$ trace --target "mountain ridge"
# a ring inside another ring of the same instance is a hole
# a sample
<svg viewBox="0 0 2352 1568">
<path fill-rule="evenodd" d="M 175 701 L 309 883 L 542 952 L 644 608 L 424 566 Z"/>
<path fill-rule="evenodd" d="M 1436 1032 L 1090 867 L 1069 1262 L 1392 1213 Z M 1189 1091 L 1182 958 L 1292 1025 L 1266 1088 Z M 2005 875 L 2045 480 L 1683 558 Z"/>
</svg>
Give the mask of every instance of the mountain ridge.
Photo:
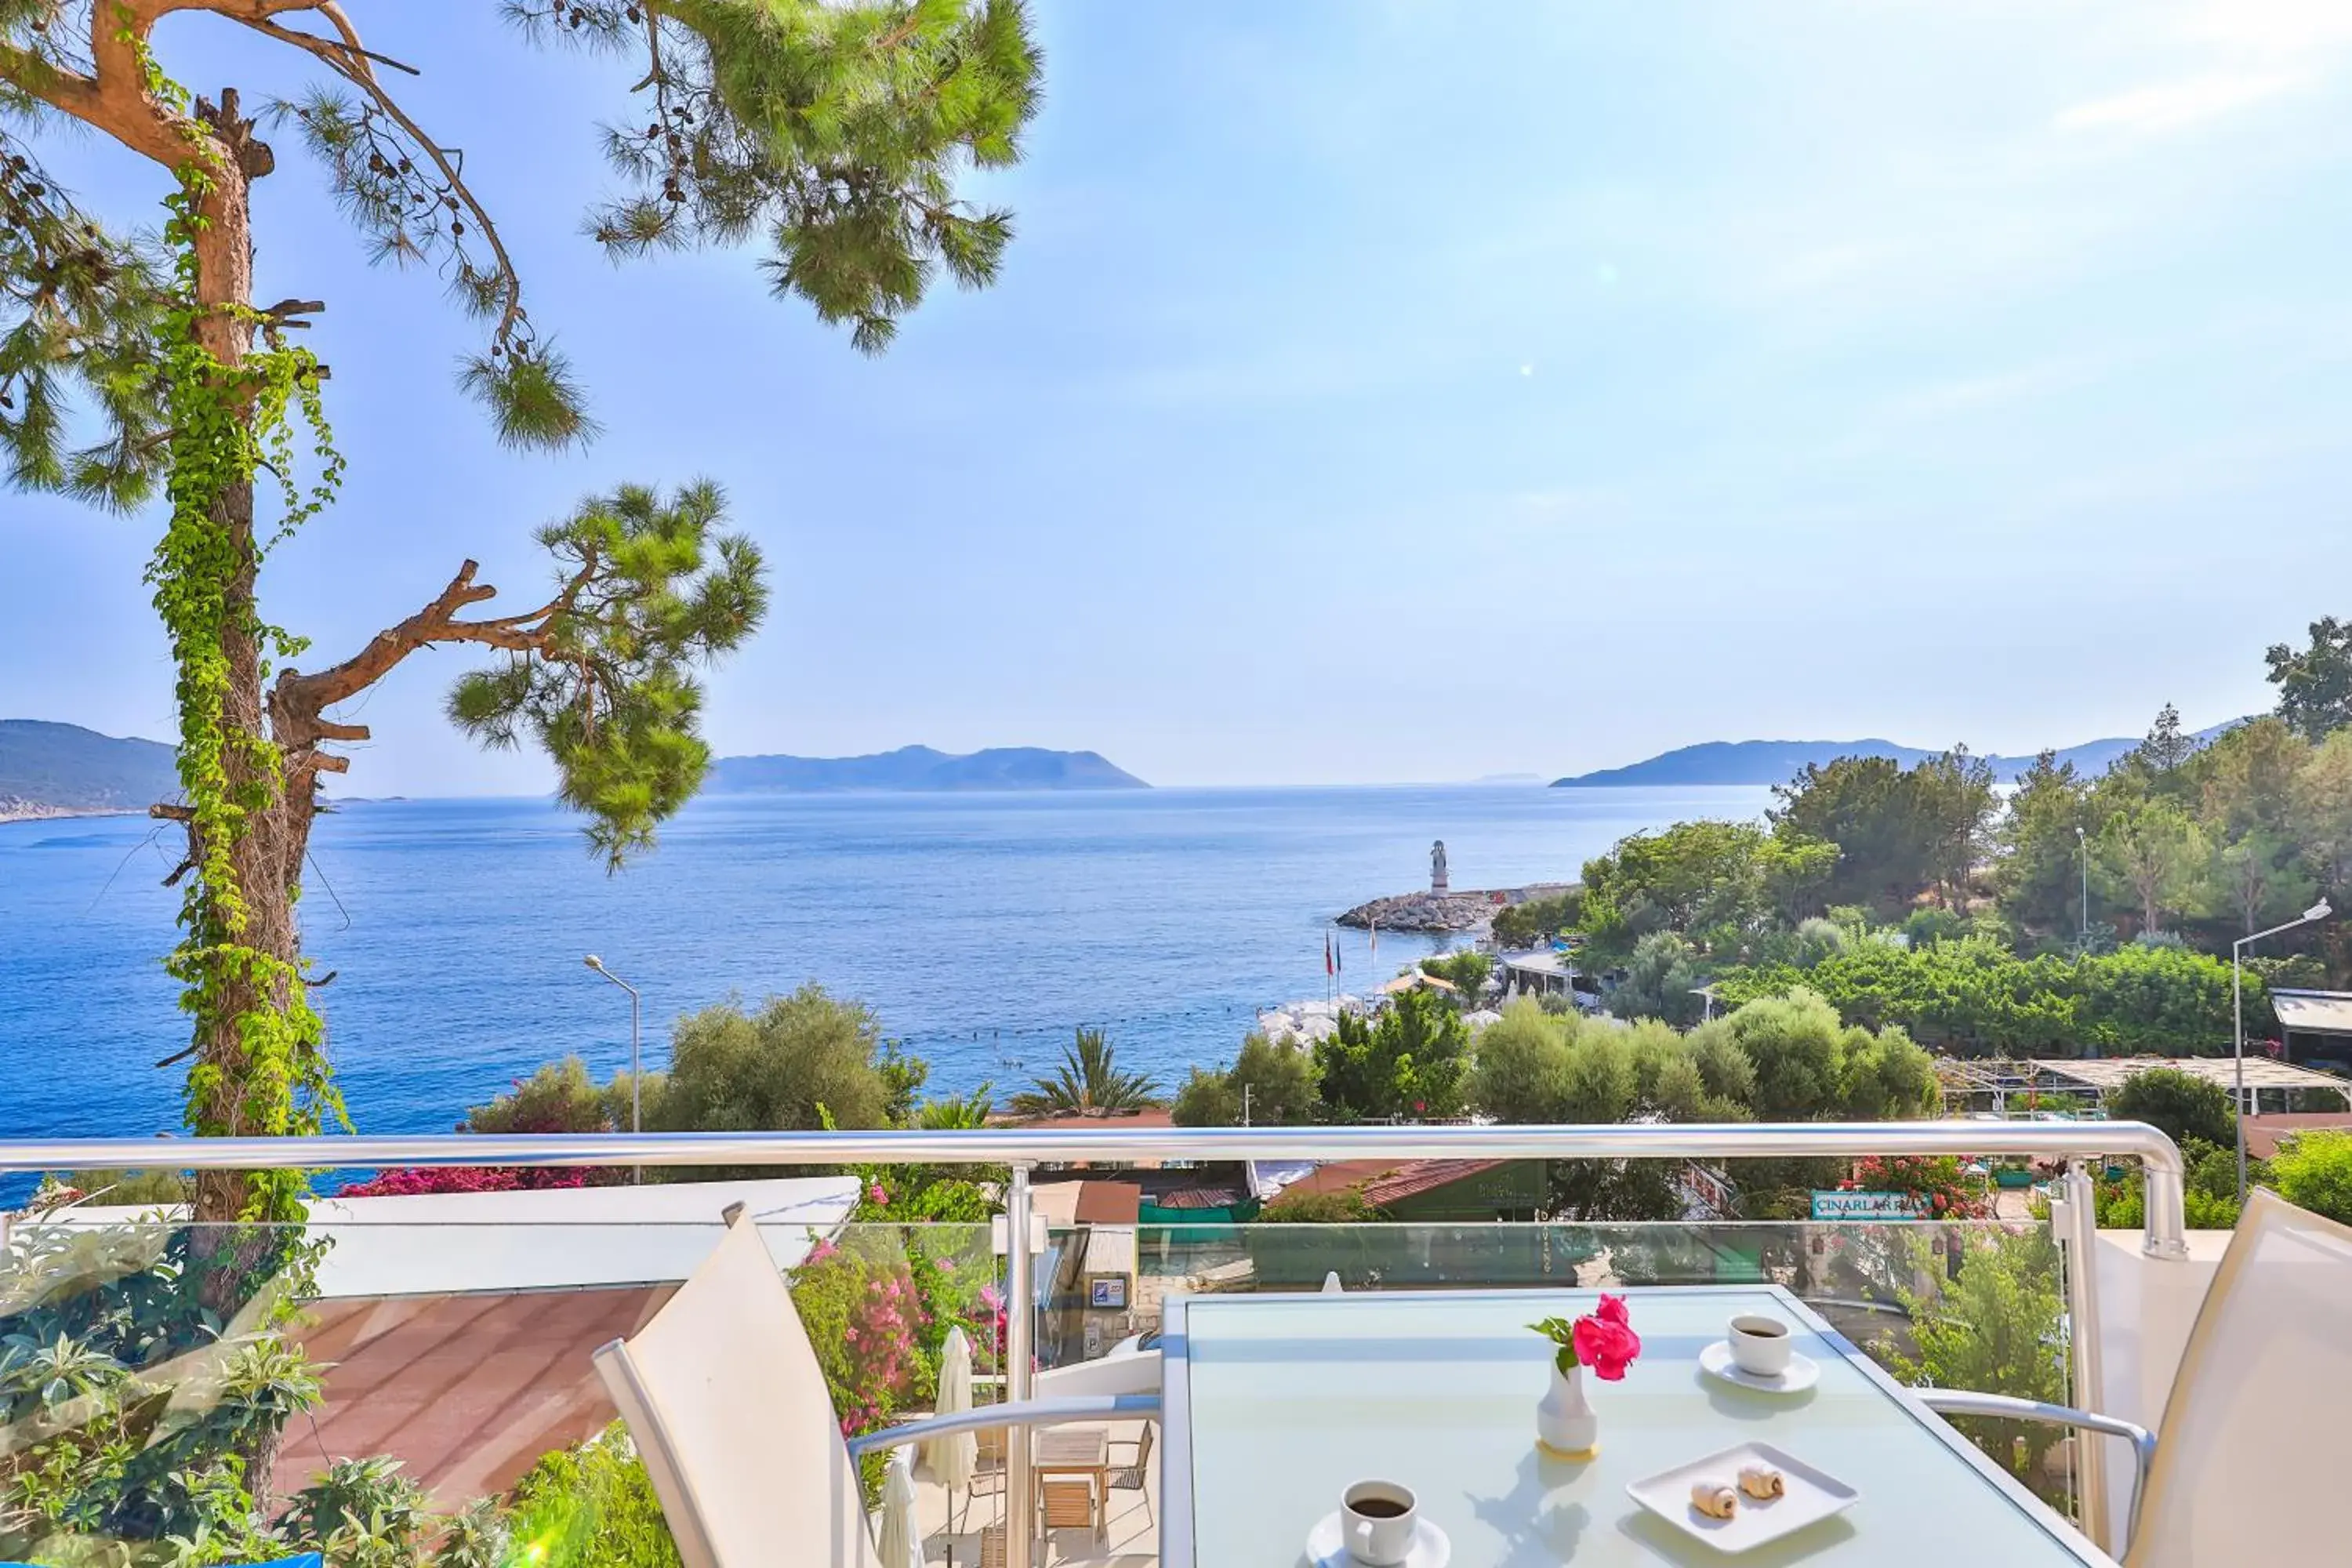
<svg viewBox="0 0 2352 1568">
<path fill-rule="evenodd" d="M 1824 765 L 1840 756 L 1885 757 L 1906 768 L 1942 752 L 1943 748 L 1914 748 L 1877 738 L 1847 741 L 1716 741 L 1677 748 L 1627 765 L 1555 779 L 1549 788 L 1680 785 L 1752 785 L 1786 784 L 1807 765 Z M 2109 737 L 2056 750 L 2055 761 L 2074 763 L 2078 773 L 2095 777 L 2141 743 L 2137 738 Z M 2032 764 L 2034 756 L 1986 755 L 1999 783 L 2011 783 Z M 2234 720 L 2198 731 L 2193 739 L 2204 743 L 2245 720 Z"/>
<path fill-rule="evenodd" d="M 110 737 L 78 725 L 37 720 L 0 720 L 0 818 L 145 811 L 150 805 L 176 800 L 182 793 L 172 747 L 144 739 Z"/>
<path fill-rule="evenodd" d="M 1066 752 L 1034 747 L 995 747 L 956 755 L 922 745 L 909 745 L 890 752 L 843 758 L 814 758 L 779 754 L 725 757 L 715 761 L 704 788 L 714 794 L 873 790 L 909 792 L 1139 789 L 1150 786 L 1092 751 Z"/>
</svg>

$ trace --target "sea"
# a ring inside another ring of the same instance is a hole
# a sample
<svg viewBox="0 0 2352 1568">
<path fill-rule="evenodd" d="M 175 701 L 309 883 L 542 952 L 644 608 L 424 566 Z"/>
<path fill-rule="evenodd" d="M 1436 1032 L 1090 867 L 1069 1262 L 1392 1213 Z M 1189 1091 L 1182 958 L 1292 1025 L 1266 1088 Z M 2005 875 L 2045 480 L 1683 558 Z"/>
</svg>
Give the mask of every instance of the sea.
<svg viewBox="0 0 2352 1568">
<path fill-rule="evenodd" d="M 1431 842 L 1444 840 L 1456 889 L 1563 881 L 1624 835 L 1685 818 L 1759 816 L 1769 796 L 1763 788 L 1596 788 L 1485 785 L 1036 793 L 719 795 L 697 800 L 662 830 L 659 847 L 612 875 L 588 852 L 576 819 L 549 800 L 475 799 L 350 802 L 319 822 L 300 910 L 335 1066 L 357 1131 L 374 1133 L 438 1132 L 541 1063 L 576 1053 L 602 1076 L 629 1062 L 630 998 L 583 963 L 591 952 L 642 993 L 645 1063 L 662 1067 L 677 1016 L 732 996 L 750 1004 L 810 982 L 872 1007 L 882 1032 L 929 1063 L 933 1089 L 1016 1089 L 1052 1066 L 1079 1025 L 1106 1029 L 1121 1060 L 1172 1088 L 1191 1067 L 1229 1059 L 1262 1008 L 1326 994 L 1328 940 L 1341 992 L 1364 993 L 1444 940 L 1339 930 L 1332 918 L 1358 902 L 1427 886 Z M 177 1128 L 182 1066 L 158 1068 L 188 1040 L 161 957 L 175 943 L 174 828 L 131 816 L 0 823 L 0 1136 L 150 1135 Z"/>
</svg>

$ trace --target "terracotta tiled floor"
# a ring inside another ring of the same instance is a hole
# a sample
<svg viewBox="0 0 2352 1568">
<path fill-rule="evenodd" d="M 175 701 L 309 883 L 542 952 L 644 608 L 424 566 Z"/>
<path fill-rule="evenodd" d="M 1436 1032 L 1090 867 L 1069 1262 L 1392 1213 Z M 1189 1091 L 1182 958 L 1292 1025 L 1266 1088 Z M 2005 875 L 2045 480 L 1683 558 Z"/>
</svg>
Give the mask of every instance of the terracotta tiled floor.
<svg viewBox="0 0 2352 1568">
<path fill-rule="evenodd" d="M 670 1287 L 343 1300 L 315 1303 L 308 1310 L 314 1322 L 299 1337 L 314 1361 L 335 1363 L 325 1374 L 326 1402 L 311 1417 L 290 1425 L 275 1475 L 281 1493 L 299 1489 L 331 1458 L 394 1455 L 442 1507 L 455 1507 L 510 1486 L 541 1454 L 592 1436 L 615 1415 L 589 1358 L 597 1345 L 635 1331 L 668 1297 Z"/>
</svg>

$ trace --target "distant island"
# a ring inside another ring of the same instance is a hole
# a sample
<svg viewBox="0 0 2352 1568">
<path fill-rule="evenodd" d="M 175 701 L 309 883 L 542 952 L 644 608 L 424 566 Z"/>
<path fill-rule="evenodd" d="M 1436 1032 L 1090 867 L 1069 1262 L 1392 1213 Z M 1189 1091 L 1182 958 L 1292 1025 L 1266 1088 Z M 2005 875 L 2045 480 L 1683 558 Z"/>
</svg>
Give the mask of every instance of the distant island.
<svg viewBox="0 0 2352 1568">
<path fill-rule="evenodd" d="M 181 788 L 171 746 L 143 739 L 110 737 L 76 725 L 29 720 L 0 720 L 0 821 L 41 817 L 143 812 L 152 805 L 178 799 Z"/>
<path fill-rule="evenodd" d="M 1696 785 L 1763 785 L 1786 784 L 1807 765 L 1824 765 L 1842 756 L 1885 757 L 1906 768 L 1939 753 L 1941 750 L 1908 747 L 1878 738 L 1850 741 L 1769 741 L 1714 742 L 1681 748 L 1626 766 L 1556 779 L 1550 787 Z M 2140 743 L 2136 738 L 2106 738 L 2056 751 L 2056 762 L 2073 763 L 2078 773 L 2095 777 Z M 2011 783 L 2033 763 L 2033 756 L 1986 756 L 1999 782 Z M 2242 721 L 2234 721 L 2197 732 L 2199 742 L 2210 741 Z"/>
<path fill-rule="evenodd" d="M 1093 751 L 1064 752 L 1025 747 L 986 749 L 960 756 L 919 744 L 882 753 L 844 758 L 811 758 L 785 755 L 729 757 L 717 760 L 704 785 L 708 792 L 724 794 L 788 791 L 978 791 L 1139 789 L 1150 787 Z"/>
</svg>

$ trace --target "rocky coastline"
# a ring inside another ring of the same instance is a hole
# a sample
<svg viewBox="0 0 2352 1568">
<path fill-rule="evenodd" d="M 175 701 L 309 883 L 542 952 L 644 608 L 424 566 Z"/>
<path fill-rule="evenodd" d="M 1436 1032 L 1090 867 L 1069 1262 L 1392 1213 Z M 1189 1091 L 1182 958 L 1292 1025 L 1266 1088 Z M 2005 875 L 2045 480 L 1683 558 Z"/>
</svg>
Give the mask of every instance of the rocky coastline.
<svg viewBox="0 0 2352 1568">
<path fill-rule="evenodd" d="M 1337 923 L 1344 927 L 1408 932 L 1487 935 L 1496 910 L 1533 899 L 1553 897 L 1569 890 L 1570 883 L 1543 883 L 1511 889 L 1451 890 L 1442 893 L 1423 891 L 1378 898 L 1355 907 L 1337 917 Z"/>
<path fill-rule="evenodd" d="M 44 820 L 134 814 L 131 808 L 117 806 L 67 806 L 11 795 L 0 795 L 0 824 L 19 821 Z"/>
</svg>

